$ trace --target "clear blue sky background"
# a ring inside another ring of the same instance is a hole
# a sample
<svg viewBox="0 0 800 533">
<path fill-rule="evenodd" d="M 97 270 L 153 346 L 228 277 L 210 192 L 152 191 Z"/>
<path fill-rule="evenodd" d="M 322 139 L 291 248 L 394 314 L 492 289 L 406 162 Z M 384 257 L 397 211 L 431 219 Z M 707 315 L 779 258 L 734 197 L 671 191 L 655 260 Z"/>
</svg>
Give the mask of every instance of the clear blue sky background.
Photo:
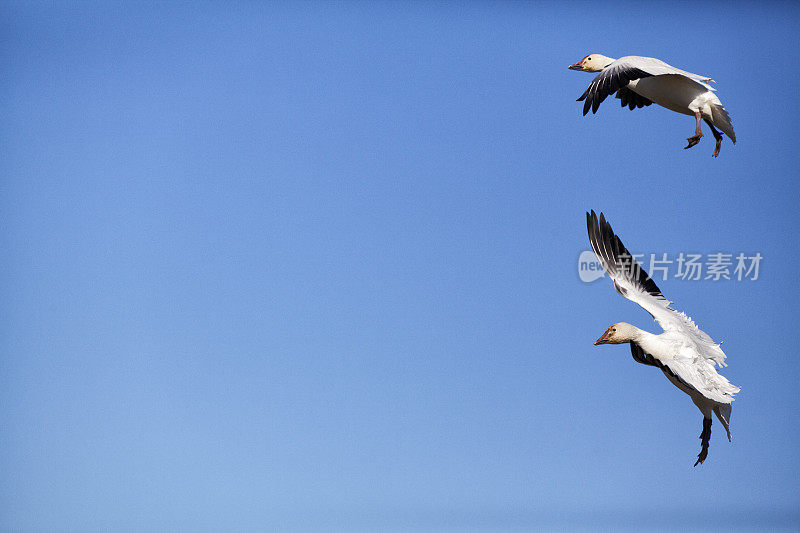
<svg viewBox="0 0 800 533">
<path fill-rule="evenodd" d="M 639 529 L 800 527 L 798 382 L 799 157 L 797 40 L 800 35 L 800 9 L 788 2 L 761 6 L 700 4 L 459 2 L 251 3 L 6 3 L 0 9 L 1 173 L 0 530 L 12 531 L 489 530 L 610 527 Z M 695 468 L 702 414 L 656 370 L 634 363 L 627 347 L 591 345 L 610 323 L 623 320 L 658 332 L 647 313 L 617 295 L 607 280 L 585 285 L 577 278 L 577 257 L 587 246 L 584 212 L 602 209 L 632 252 L 762 253 L 760 279 L 747 282 L 659 282 L 664 293 L 717 340 L 723 340 L 730 366 L 723 373 L 742 388 L 732 415 L 732 444 L 715 423 L 708 462 Z M 654 106 L 631 112 L 609 99 L 595 116 L 582 117 L 578 98 L 592 77 L 565 68 L 588 53 L 649 55 L 718 80 L 719 95 L 733 117 L 739 143 L 726 140 L 716 161 L 710 134 L 693 150 L 682 150 L 694 120 Z"/>
</svg>

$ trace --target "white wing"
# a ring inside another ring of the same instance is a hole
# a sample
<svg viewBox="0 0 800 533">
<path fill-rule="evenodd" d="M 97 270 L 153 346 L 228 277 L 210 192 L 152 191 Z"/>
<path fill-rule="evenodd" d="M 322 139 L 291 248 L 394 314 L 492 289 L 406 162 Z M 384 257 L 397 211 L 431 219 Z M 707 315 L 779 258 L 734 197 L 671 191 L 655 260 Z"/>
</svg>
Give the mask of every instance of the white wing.
<svg viewBox="0 0 800 533">
<path fill-rule="evenodd" d="M 634 359 L 638 362 L 660 368 L 668 378 L 679 388 L 691 396 L 696 392 L 709 399 L 719 403 L 730 404 L 735 393 L 739 392 L 740 388 L 733 385 L 723 376 L 717 372 L 712 361 L 706 359 L 693 349 L 679 350 L 673 359 L 665 359 L 657 358 L 646 352 L 639 344 L 631 342 L 631 351 Z"/>
<path fill-rule="evenodd" d="M 684 76 L 700 83 L 710 90 L 716 90 L 707 83 L 715 83 L 715 81 L 709 77 L 692 73 L 672 66 L 658 59 L 654 58 L 639 56 L 627 56 L 619 59 L 614 63 L 620 63 L 623 69 L 625 65 L 640 69 L 654 76 L 675 74 Z"/>
<path fill-rule="evenodd" d="M 658 59 L 638 56 L 627 56 L 616 60 L 598 74 L 578 101 L 584 101 L 583 115 L 587 114 L 590 108 L 594 114 L 599 106 L 609 95 L 613 94 L 621 89 L 625 89 L 630 81 L 651 76 L 674 75 L 686 77 L 694 81 L 708 90 L 715 91 L 708 83 L 713 82 L 711 78 L 691 73 L 674 67 Z"/>
<path fill-rule="evenodd" d="M 671 308 L 671 302 L 664 297 L 655 283 L 633 258 L 616 235 L 601 212 L 599 221 L 594 211 L 587 213 L 587 227 L 592 248 L 606 272 L 611 278 L 618 293 L 641 306 L 654 318 L 665 331 L 672 333 L 686 343 L 690 344 L 703 359 L 712 361 L 720 366 L 726 366 L 725 361 L 726 356 L 719 346 L 704 332 L 697 327 L 690 317 Z"/>
</svg>

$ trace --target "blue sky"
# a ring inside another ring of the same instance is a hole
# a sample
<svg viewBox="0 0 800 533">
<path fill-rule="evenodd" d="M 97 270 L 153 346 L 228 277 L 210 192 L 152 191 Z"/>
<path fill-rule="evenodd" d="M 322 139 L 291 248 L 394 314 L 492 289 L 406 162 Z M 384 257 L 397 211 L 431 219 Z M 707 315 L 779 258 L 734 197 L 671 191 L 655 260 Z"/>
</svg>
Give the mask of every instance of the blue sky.
<svg viewBox="0 0 800 533">
<path fill-rule="evenodd" d="M 792 4 L 656 4 L 458 2 L 116 3 L 24 3 L 0 6 L 2 224 L 0 380 L 0 529 L 7 531 L 372 531 L 592 529 L 747 529 L 800 528 L 797 323 L 798 213 L 798 71 L 789 44 L 800 37 L 800 10 Z M 657 370 L 634 363 L 627 347 L 591 345 L 610 323 L 623 321 L 657 332 L 648 314 L 616 294 L 607 280 L 586 284 L 578 280 L 577 256 L 588 247 L 584 212 L 602 209 L 631 252 L 759 253 L 764 257 L 758 281 L 658 281 L 665 295 L 724 346 L 730 366 L 723 373 L 742 389 L 732 411 L 732 444 L 715 423 L 707 462 L 693 469 L 703 417 Z M 682 150 L 694 120 L 654 106 L 631 112 L 609 99 L 594 116 L 583 117 L 577 99 L 592 77 L 566 68 L 589 53 L 651 56 L 717 80 L 720 97 L 733 117 L 739 144 L 725 140 L 715 161 L 710 133 L 692 150 Z"/>
</svg>

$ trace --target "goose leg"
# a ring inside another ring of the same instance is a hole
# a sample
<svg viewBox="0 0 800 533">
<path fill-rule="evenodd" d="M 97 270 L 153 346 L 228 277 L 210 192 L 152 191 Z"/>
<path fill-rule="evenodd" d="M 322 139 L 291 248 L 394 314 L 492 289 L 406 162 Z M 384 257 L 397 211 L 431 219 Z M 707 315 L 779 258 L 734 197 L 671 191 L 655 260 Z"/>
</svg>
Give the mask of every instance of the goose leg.
<svg viewBox="0 0 800 533">
<path fill-rule="evenodd" d="M 714 136 L 716 141 L 716 145 L 714 153 L 713 152 L 712 157 L 717 157 L 719 153 L 721 145 L 722 139 L 722 135 L 713 125 L 708 119 L 704 119 L 704 120 L 710 128 Z"/>
<path fill-rule="evenodd" d="M 696 131 L 694 136 L 687 138 L 687 141 L 690 143 L 684 148 L 686 149 L 690 148 L 694 146 L 699 143 L 700 139 L 703 135 L 701 129 L 701 115 L 699 111 L 697 111 L 694 113 L 696 120 Z"/>
<path fill-rule="evenodd" d="M 712 419 L 709 416 L 708 418 L 704 417 L 703 422 L 703 428 L 702 432 L 700 436 L 701 442 L 701 450 L 699 454 L 696 462 L 694 465 L 695 467 L 699 464 L 703 463 L 706 458 L 707 457 L 711 432 Z"/>
</svg>

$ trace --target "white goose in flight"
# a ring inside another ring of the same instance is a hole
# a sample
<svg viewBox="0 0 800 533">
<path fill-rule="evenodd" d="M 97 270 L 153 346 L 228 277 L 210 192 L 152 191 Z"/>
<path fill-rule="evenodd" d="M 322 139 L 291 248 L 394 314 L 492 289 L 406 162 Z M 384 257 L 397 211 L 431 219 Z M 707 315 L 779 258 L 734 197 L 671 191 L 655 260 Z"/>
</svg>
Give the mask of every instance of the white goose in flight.
<svg viewBox="0 0 800 533">
<path fill-rule="evenodd" d="M 690 317 L 669 307 L 672 302 L 668 301 L 654 282 L 632 257 L 601 213 L 599 220 L 593 211 L 587 214 L 587 228 L 592 248 L 607 274 L 611 277 L 618 293 L 644 308 L 665 331 L 657 336 L 626 323 L 619 323 L 611 325 L 594 344 L 614 344 L 629 343 L 634 360 L 640 363 L 659 368 L 673 384 L 688 395 L 703 414 L 703 429 L 700 436 L 702 444 L 695 466 L 707 459 L 713 412 L 725 428 L 729 441 L 731 436 L 729 427 L 733 397 L 740 390 L 717 372 L 715 365 L 725 367 L 725 355 L 718 344 L 696 326 Z"/>
<path fill-rule="evenodd" d="M 583 111 L 584 117 L 590 108 L 594 114 L 602 101 L 615 92 L 623 107 L 628 106 L 631 110 L 655 103 L 675 112 L 696 117 L 696 134 L 686 140 L 690 143 L 684 148 L 689 148 L 697 144 L 702 136 L 701 119 L 708 124 L 716 140 L 716 145 L 713 157 L 718 157 L 723 136 L 716 128 L 721 129 L 735 144 L 736 138 L 730 117 L 710 85 L 714 80 L 673 67 L 660 60 L 648 57 L 628 56 L 616 60 L 599 54 L 590 54 L 568 68 L 586 72 L 599 72 L 578 101 L 585 100 Z"/>
</svg>

